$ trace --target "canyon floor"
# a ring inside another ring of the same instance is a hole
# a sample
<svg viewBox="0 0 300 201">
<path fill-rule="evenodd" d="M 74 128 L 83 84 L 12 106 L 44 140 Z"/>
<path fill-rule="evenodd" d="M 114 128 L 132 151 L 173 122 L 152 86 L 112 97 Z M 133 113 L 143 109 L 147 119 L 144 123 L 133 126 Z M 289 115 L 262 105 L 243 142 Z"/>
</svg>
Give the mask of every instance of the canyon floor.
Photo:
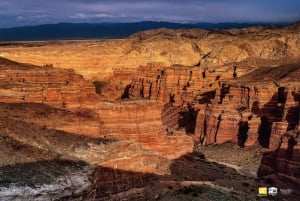
<svg viewBox="0 0 300 201">
<path fill-rule="evenodd" d="M 277 200 L 299 201 L 300 197 L 300 59 L 300 22 L 281 28 L 272 26 L 210 31 L 198 29 L 162 29 L 139 32 L 125 39 L 111 40 L 12 42 L 0 43 L 0 200 L 95 200 L 99 201 L 116 200 Z M 259 187 L 276 187 L 286 190 L 275 196 L 257 196 Z"/>
<path fill-rule="evenodd" d="M 183 156 L 171 162 L 165 175 L 151 175 L 151 179 L 145 183 L 143 187 L 131 189 L 118 195 L 110 197 L 111 200 L 118 200 L 119 195 L 123 200 L 124 194 L 135 195 L 129 200 L 255 200 L 258 185 L 257 185 L 255 172 L 250 171 L 242 167 L 237 166 L 242 160 L 238 161 L 230 156 L 231 147 L 221 145 L 223 154 L 214 147 L 205 147 L 206 151 L 211 151 L 220 157 L 221 156 L 227 159 L 227 164 L 219 163 L 210 159 L 205 159 L 205 155 L 198 151 Z M 2 188 L 2 195 L 10 195 L 10 199 L 21 199 L 24 195 L 28 199 L 48 200 L 48 195 L 39 195 L 51 190 L 52 192 L 52 197 L 60 197 L 63 193 L 66 200 L 93 200 L 91 195 L 86 194 L 98 191 L 95 185 L 87 182 L 92 179 L 97 180 L 102 180 L 96 177 L 94 171 L 98 168 L 72 157 L 38 149 L 15 141 L 9 137 L 5 136 L 1 136 L 1 149 L 0 188 Z M 55 144 L 63 144 L 66 140 L 70 141 L 74 140 L 72 135 Z M 244 154 L 252 155 L 257 153 L 257 150 L 246 150 Z M 3 193 L 3 187 L 10 187 L 10 192 Z M 257 163 L 258 158 L 253 158 L 252 161 L 246 160 L 248 162 Z M 159 169 L 166 168 L 164 163 L 156 167 Z M 81 139 L 78 143 L 83 144 L 87 143 Z M 101 175 L 107 171 L 99 169 Z M 57 141 L 60 141 L 59 137 L 55 137 Z M 98 143 L 90 139 L 89 143 L 93 142 Z M 104 140 L 100 143 L 109 143 Z M 77 190 L 80 196 L 76 195 Z M 122 174 L 131 174 L 126 172 Z"/>
</svg>

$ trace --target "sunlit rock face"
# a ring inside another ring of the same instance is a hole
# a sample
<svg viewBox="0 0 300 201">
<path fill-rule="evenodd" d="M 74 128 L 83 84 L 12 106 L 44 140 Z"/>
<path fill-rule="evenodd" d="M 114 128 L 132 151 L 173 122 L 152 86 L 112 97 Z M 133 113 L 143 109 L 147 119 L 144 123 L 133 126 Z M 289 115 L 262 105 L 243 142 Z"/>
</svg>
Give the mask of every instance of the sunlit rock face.
<svg viewBox="0 0 300 201">
<path fill-rule="evenodd" d="M 229 141 L 237 143 L 241 146 L 261 145 L 263 147 L 273 149 L 278 147 L 280 136 L 288 130 L 295 129 L 298 121 L 299 103 L 297 96 L 299 89 L 299 84 L 297 77 L 300 71 L 299 63 L 294 64 L 277 67 L 269 67 L 259 68 L 248 74 L 244 72 L 236 77 L 233 75 L 245 68 L 237 66 L 230 68 L 228 66 L 226 71 L 208 71 L 201 67 L 169 66 L 171 67 L 153 67 L 149 66 L 141 67 L 137 70 L 137 74 L 130 83 L 119 98 L 126 100 L 156 100 L 172 106 L 162 112 L 162 117 L 165 128 L 178 129 L 176 128 L 185 127 L 186 131 L 194 134 L 194 138 L 202 144 L 223 143 Z"/>
<path fill-rule="evenodd" d="M 83 77 L 75 73 L 70 69 L 57 69 L 50 66 L 41 67 L 30 65 L 20 64 L 1 58 L 0 57 L 1 73 L 0 83 L 1 85 L 1 91 L 0 102 L 30 102 L 47 104 L 55 107 L 75 109 L 86 108 L 92 109 L 99 100 L 93 85 L 86 82 Z"/>
<path fill-rule="evenodd" d="M 191 66 L 199 65 L 214 69 L 214 68 L 235 62 L 236 63 L 244 62 L 250 64 L 250 66 L 264 66 L 265 62 L 274 65 L 281 63 L 286 63 L 281 60 L 297 58 L 300 52 L 299 32 L 297 32 L 297 25 L 292 25 L 283 29 L 275 29 L 259 27 L 253 27 L 238 30 L 234 29 L 223 31 L 214 30 L 209 32 L 201 29 L 183 30 L 158 29 L 137 33 L 126 39 L 116 40 L 80 41 L 76 41 L 68 42 L 64 41 L 52 42 L 36 42 L 29 45 L 19 43 L 1 47 L 0 55 L 12 60 L 24 63 L 29 63 L 41 66 L 47 64 L 51 64 L 58 68 L 71 68 L 88 79 L 97 80 L 107 79 L 112 76 L 114 70 L 126 68 L 135 70 L 140 66 L 144 66 L 150 63 L 168 66 L 176 64 Z"/>
<path fill-rule="evenodd" d="M 185 153 L 192 152 L 193 148 L 193 143 L 192 138 L 183 133 L 174 133 L 170 134 L 163 126 L 161 118 L 161 113 L 164 105 L 160 102 L 156 101 L 139 100 L 141 101 L 130 101 L 110 103 L 102 103 L 97 106 L 97 108 L 100 118 L 101 125 L 100 126 L 100 135 L 104 137 L 111 137 L 119 139 L 132 140 L 136 141 L 144 147 L 151 150 L 156 151 L 161 155 L 168 158 L 177 158 Z"/>
<path fill-rule="evenodd" d="M 99 138 L 105 136 L 113 137 L 117 139 L 136 141 L 148 149 L 157 151 L 162 156 L 170 158 L 175 158 L 193 150 L 193 143 L 190 137 L 183 134 L 168 136 L 166 131 L 163 127 L 161 121 L 161 113 L 163 105 L 156 101 L 151 102 L 147 101 L 143 101 L 133 102 L 129 101 L 118 103 L 101 102 L 99 96 L 96 92 L 94 85 L 88 83 L 82 77 L 71 70 L 59 69 L 49 67 L 45 68 L 15 63 L 5 59 L 1 59 L 1 69 L 3 73 L 1 83 L 3 87 L 0 97 L 0 101 L 8 103 L 32 103 L 49 105 L 61 109 L 54 109 L 50 107 L 36 105 L 38 108 L 34 108 L 34 104 L 30 106 L 30 104 L 22 106 L 28 111 L 22 115 L 29 122 L 50 128 Z M 30 115 L 34 115 L 34 111 L 41 106 L 40 112 L 45 114 L 45 117 L 39 118 L 38 120 L 30 119 Z M 170 148 L 170 142 L 175 142 L 174 148 Z M 66 110 L 73 111 L 68 113 Z M 10 105 L 11 109 L 15 107 Z"/>
</svg>

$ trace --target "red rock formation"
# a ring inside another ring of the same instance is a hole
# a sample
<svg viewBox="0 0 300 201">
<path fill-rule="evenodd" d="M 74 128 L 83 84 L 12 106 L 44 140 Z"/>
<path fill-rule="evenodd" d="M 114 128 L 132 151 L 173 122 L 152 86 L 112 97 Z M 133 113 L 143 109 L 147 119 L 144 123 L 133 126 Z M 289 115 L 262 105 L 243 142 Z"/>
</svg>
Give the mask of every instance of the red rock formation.
<svg viewBox="0 0 300 201">
<path fill-rule="evenodd" d="M 0 81 L 1 89 L 0 102 L 28 102 L 48 104 L 55 107 L 74 109 L 85 108 L 90 109 L 94 109 L 96 104 L 99 100 L 99 98 L 95 92 L 95 89 L 93 85 L 87 83 L 82 76 L 75 74 L 73 70 L 56 69 L 50 66 L 40 67 L 15 63 L 5 59 L 0 59 L 0 75 L 1 73 Z"/>
<path fill-rule="evenodd" d="M 260 177 L 267 176 L 271 174 L 274 174 L 280 178 L 281 180 L 295 184 L 299 186 L 300 184 L 300 173 L 299 175 L 300 167 L 300 153 L 299 138 L 300 134 L 299 131 L 291 130 L 281 136 L 280 143 L 278 147 L 275 151 L 265 153 L 262 160 L 260 167 L 258 171 L 258 176 Z"/>
<path fill-rule="evenodd" d="M 137 75 L 134 79 L 129 90 L 129 98 L 133 99 L 138 98 L 143 98 L 153 100 L 159 100 L 165 103 L 171 102 L 174 106 L 178 106 L 189 103 L 194 103 L 206 101 L 214 95 L 214 89 L 218 84 L 217 80 L 221 77 L 215 72 L 209 72 L 202 68 L 197 67 L 174 66 L 161 68 L 155 67 L 148 67 L 140 67 L 137 71 Z M 207 92 L 211 89 L 211 94 Z"/>
<path fill-rule="evenodd" d="M 141 100 L 139 101 L 126 101 L 110 103 L 106 102 L 97 105 L 97 111 L 100 117 L 101 124 L 100 129 L 100 135 L 104 137 L 114 138 L 126 140 L 132 140 L 138 142 L 145 148 L 159 152 L 163 156 L 170 158 L 175 158 L 187 152 L 192 152 L 193 148 L 193 143 L 192 138 L 184 134 L 175 132 L 172 134 L 168 133 L 162 124 L 161 118 L 161 114 L 163 107 L 162 103 L 157 101 L 149 101 Z"/>
<path fill-rule="evenodd" d="M 40 127 L 68 132 L 68 133 L 79 134 L 88 136 L 93 137 L 99 137 L 99 127 L 100 123 L 99 118 L 97 113 L 90 110 L 82 110 L 72 111 L 64 109 L 55 108 L 44 104 L 30 103 L 0 103 L 0 109 L 2 116 L 8 118 L 13 116 L 15 120 L 23 121 L 29 124 L 33 124 Z"/>
<path fill-rule="evenodd" d="M 107 136 L 116 138 L 122 140 L 131 140 L 139 143 L 148 149 L 157 151 L 163 156 L 174 158 L 193 150 L 193 143 L 190 137 L 183 134 L 174 133 L 172 136 L 167 136 L 167 133 L 161 122 L 161 114 L 163 106 L 160 102 L 147 100 L 135 102 L 129 101 L 125 101 L 118 103 L 100 102 L 100 97 L 96 94 L 94 86 L 86 82 L 81 76 L 76 74 L 71 70 L 56 69 L 48 66 L 43 68 L 27 65 L 15 63 L 9 60 L 1 59 L 0 67 L 1 75 L 0 84 L 2 85 L 0 98 L 0 102 L 15 103 L 37 103 L 44 104 L 63 109 L 61 110 L 43 107 L 45 115 L 51 115 L 51 113 L 58 112 L 62 114 L 59 116 L 36 119 L 26 120 L 29 122 L 44 126 L 78 134 L 82 134 L 95 137 Z M 66 110 L 73 111 L 72 114 L 65 114 Z M 115 77 L 121 76 L 126 77 L 123 73 Z M 56 117 L 60 118 L 55 120 Z"/>
<path fill-rule="evenodd" d="M 280 136 L 288 130 L 295 128 L 297 119 L 297 102 L 292 95 L 296 91 L 288 85 L 297 86 L 292 84 L 296 78 L 291 77 L 299 72 L 299 66 L 295 65 L 273 68 L 261 68 L 252 72 L 248 75 L 243 76 L 244 72 L 240 75 L 234 76 L 237 70 L 244 68 L 234 66 L 229 70 L 225 71 L 211 72 L 199 67 L 191 67 L 175 66 L 163 68 L 140 67 L 138 70 L 138 75 L 131 84 L 126 97 L 133 99 L 143 99 L 158 100 L 172 105 L 171 109 L 166 110 L 163 114 L 163 120 L 165 125 L 173 130 L 182 127 L 187 127 L 192 124 L 186 121 L 181 125 L 183 114 L 187 114 L 192 117 L 190 106 L 198 115 L 196 119 L 190 121 L 195 121 L 192 131 L 194 137 L 204 144 L 217 143 L 222 143 L 228 141 L 238 142 L 242 146 L 248 146 L 259 144 L 264 147 L 274 148 L 278 146 Z M 230 82 L 226 84 L 226 80 L 229 76 L 234 77 Z M 175 120 L 170 120 L 168 113 L 172 114 Z M 278 86 L 279 81 L 283 83 L 281 87 Z M 267 76 L 262 79 L 262 75 Z M 254 75 L 255 79 L 251 79 Z"/>
</svg>

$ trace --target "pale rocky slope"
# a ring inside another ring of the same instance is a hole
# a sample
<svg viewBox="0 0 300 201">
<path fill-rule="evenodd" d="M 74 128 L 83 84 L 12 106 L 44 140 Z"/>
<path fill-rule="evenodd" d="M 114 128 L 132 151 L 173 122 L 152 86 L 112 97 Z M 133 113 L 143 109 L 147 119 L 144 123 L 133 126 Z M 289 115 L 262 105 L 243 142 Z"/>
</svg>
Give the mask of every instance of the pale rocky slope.
<svg viewBox="0 0 300 201">
<path fill-rule="evenodd" d="M 117 40 L 81 41 L 34 42 L 29 44 L 25 42 L 15 43 L 1 43 L 0 55 L 4 57 L 18 62 L 35 64 L 42 66 L 46 64 L 52 64 L 56 67 L 71 68 L 85 77 L 89 79 L 106 79 L 111 76 L 114 70 L 120 68 L 127 68 L 133 70 L 140 66 L 144 66 L 150 63 L 155 63 L 159 65 L 169 66 L 175 64 L 179 64 L 187 66 L 193 66 L 201 64 L 201 66 L 211 68 L 218 67 L 235 62 L 245 62 L 251 66 L 260 66 L 266 61 L 271 65 L 278 65 L 278 63 L 285 63 L 289 60 L 299 56 L 300 50 L 300 41 L 299 24 L 294 24 L 284 29 L 277 29 L 273 27 L 256 27 L 238 30 L 233 30 L 222 31 L 214 30 L 209 32 L 204 30 L 174 30 L 164 29 L 154 30 L 138 33 L 133 35 L 127 39 Z"/>
</svg>

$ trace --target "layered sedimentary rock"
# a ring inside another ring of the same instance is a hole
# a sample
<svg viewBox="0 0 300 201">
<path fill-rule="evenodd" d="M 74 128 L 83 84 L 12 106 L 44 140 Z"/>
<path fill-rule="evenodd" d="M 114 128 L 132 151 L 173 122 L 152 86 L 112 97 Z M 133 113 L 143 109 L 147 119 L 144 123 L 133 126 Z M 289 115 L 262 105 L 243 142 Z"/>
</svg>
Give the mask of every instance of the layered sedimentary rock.
<svg viewBox="0 0 300 201">
<path fill-rule="evenodd" d="M 117 168 L 121 170 L 144 172 L 156 172 L 156 163 L 163 158 L 156 152 L 147 150 L 133 140 L 120 141 L 110 138 L 105 139 L 98 136 L 97 137 L 77 134 L 54 129 L 45 125 L 41 126 L 34 122 L 30 122 L 29 118 L 36 119 L 38 118 L 35 116 L 18 116 L 22 111 L 16 112 L 16 118 L 9 112 L 3 113 L 0 119 L 0 126 L 1 138 L 9 138 L 20 143 L 43 150 L 50 151 L 56 156 L 59 155 L 88 162 L 88 163 L 110 168 Z M 141 165 L 140 162 L 144 160 L 149 162 Z M 10 108 L 4 108 L 4 110 L 10 110 Z M 59 118 L 60 114 L 55 117 Z M 37 104 L 36 107 L 40 107 Z"/>
<path fill-rule="evenodd" d="M 108 102 L 97 104 L 97 110 L 100 116 L 101 125 L 100 126 L 100 132 L 101 136 L 126 140 L 130 139 L 136 141 L 144 147 L 148 149 L 156 151 L 161 155 L 170 158 L 175 158 L 185 153 L 193 151 L 193 142 L 191 138 L 183 133 L 168 133 L 167 128 L 164 128 L 161 121 L 161 114 L 163 107 L 162 103 L 157 101 L 149 101 L 142 100 L 138 101 L 131 101 L 108 103 Z"/>
<path fill-rule="evenodd" d="M 20 120 L 30 124 L 34 124 L 38 126 L 42 127 L 46 129 L 64 131 L 69 133 L 78 134 L 84 135 L 92 137 L 99 137 L 99 127 L 100 123 L 98 114 L 90 110 L 80 110 L 72 111 L 60 108 L 55 108 L 44 104 L 34 103 L 0 103 L 0 109 L 2 117 L 14 117 L 14 120 Z"/>
<path fill-rule="evenodd" d="M 219 143 L 230 141 L 236 142 L 241 146 L 249 146 L 257 144 L 274 149 L 278 146 L 280 136 L 288 130 L 294 129 L 297 123 L 298 107 L 299 101 L 297 95 L 299 88 L 299 83 L 297 79 L 299 72 L 299 64 L 293 64 L 278 67 L 266 68 L 259 68 L 248 74 L 245 70 L 248 68 L 236 65 L 220 67 L 218 71 L 210 71 L 201 67 L 194 67 L 174 66 L 161 68 L 148 66 L 146 67 L 141 67 L 137 70 L 138 74 L 123 93 L 123 98 L 136 99 L 159 100 L 166 104 L 172 105 L 163 111 L 162 117 L 164 126 L 173 130 L 181 127 L 185 127 L 187 132 L 194 133 L 194 138 L 199 140 L 202 144 Z M 172 121 L 170 115 L 171 113 L 174 119 Z"/>
<path fill-rule="evenodd" d="M 0 102 L 4 102 L 8 104 L 1 103 L 1 107 L 5 115 L 12 115 L 20 109 L 24 112 L 15 117 L 31 123 L 34 123 L 40 126 L 44 126 L 48 128 L 60 130 L 68 132 L 96 137 L 99 135 L 99 120 L 98 115 L 94 110 L 96 102 L 100 102 L 93 85 L 86 82 L 80 75 L 76 74 L 71 70 L 55 69 L 50 66 L 44 67 L 39 67 L 30 65 L 20 64 L 15 62 L 0 58 Z"/>
<path fill-rule="evenodd" d="M 174 133 L 170 134 L 163 126 L 161 120 L 161 112 L 163 108 L 162 102 L 154 101 L 146 101 L 142 100 L 140 101 L 131 101 L 108 103 L 109 102 L 102 103 L 97 105 L 97 111 L 98 111 L 101 123 L 100 128 L 100 135 L 112 138 L 111 137 L 119 139 L 132 140 L 139 143 L 145 148 L 156 151 L 162 155 L 171 158 L 175 158 L 185 153 L 193 151 L 193 142 L 191 138 L 183 133 Z M 172 145 L 172 148 L 169 146 Z"/>
<path fill-rule="evenodd" d="M 50 66 L 44 67 L 39 67 L 28 65 L 15 63 L 5 59 L 1 59 L 1 89 L 0 102 L 15 103 L 24 103 L 23 105 L 6 105 L 7 108 L 22 108 L 29 112 L 20 115 L 28 122 L 54 129 L 95 137 L 108 136 L 124 140 L 131 140 L 139 143 L 144 147 L 148 149 L 158 151 L 163 156 L 174 158 L 191 151 L 193 147 L 193 143 L 191 139 L 184 134 L 168 136 L 166 131 L 161 124 L 161 118 L 162 104 L 156 101 L 152 102 L 144 101 L 137 102 L 127 101 L 120 103 L 113 104 L 108 102 L 101 102 L 94 86 L 85 81 L 80 75 L 76 74 L 71 70 L 55 69 Z M 37 114 L 45 114 L 37 119 L 28 117 Z M 171 143 L 174 143 L 174 148 L 170 149 Z M 48 107 L 42 104 L 53 106 Z M 60 108 L 56 109 L 52 107 Z"/>
<path fill-rule="evenodd" d="M 135 99 L 143 98 L 141 99 L 159 100 L 165 103 L 171 103 L 175 106 L 185 105 L 195 103 L 203 103 L 208 102 L 214 97 L 216 89 L 219 87 L 220 80 L 224 80 L 224 74 L 214 71 L 209 71 L 202 67 L 193 67 L 174 65 L 175 66 L 165 67 L 147 66 L 138 68 L 137 74 L 133 79 L 127 92 L 123 91 L 128 98 Z M 227 72 L 234 73 L 234 69 L 224 65 L 221 69 Z M 234 77 L 231 74 L 230 78 Z"/>
<path fill-rule="evenodd" d="M 242 81 L 243 84 L 247 86 L 253 86 L 253 88 L 249 88 L 249 107 L 252 117 L 260 117 L 260 123 L 258 133 L 258 139 L 261 145 L 275 150 L 278 146 L 281 135 L 285 133 L 286 131 L 295 129 L 298 123 L 299 105 L 299 82 L 297 76 L 300 76 L 299 64 L 293 64 L 282 66 L 277 68 L 263 69 L 258 70 L 245 76 L 236 82 Z"/>
<path fill-rule="evenodd" d="M 40 64 L 42 67 L 26 64 L 21 64 L 0 58 L 0 123 L 0 138 L 2 149 L 1 165 L 15 165 L 17 157 L 22 163 L 28 163 L 65 157 L 71 160 L 82 160 L 99 167 L 99 171 L 85 172 L 97 185 L 93 186 L 91 181 L 78 184 L 83 186 L 87 184 L 97 192 L 89 194 L 91 199 L 107 200 L 113 194 L 127 199 L 126 194 L 132 189 L 139 199 L 147 182 L 155 182 L 156 177 L 147 173 L 166 174 L 171 170 L 170 161 L 165 158 L 173 159 L 193 150 L 194 142 L 205 144 L 222 143 L 230 141 L 242 146 L 259 145 L 275 152 L 264 158 L 259 173 L 259 177 L 278 171 L 278 175 L 283 178 L 299 182 L 299 156 L 298 151 L 300 92 L 299 78 L 300 74 L 299 63 L 291 65 L 279 66 L 280 64 L 296 62 L 299 57 L 299 33 L 293 26 L 283 29 L 255 28 L 222 31 L 214 30 L 209 32 L 201 30 L 157 30 L 138 33 L 125 40 L 102 41 L 54 42 L 37 42 L 31 47 L 27 47 L 26 43 L 3 44 L 0 55 L 28 63 Z M 67 189 L 72 187 L 68 184 L 59 186 L 65 190 L 56 192 L 68 196 Z M 61 69 L 66 67 L 74 68 L 76 71 Z M 93 80 L 93 84 L 86 81 L 83 77 Z M 75 171 L 78 176 L 83 172 Z M 14 156 L 11 150 L 17 150 Z M 113 79 L 106 82 L 109 76 Z M 67 176 L 73 182 L 73 177 Z M 41 156 L 36 155 L 40 150 Z M 29 145 L 32 149 L 25 149 Z"/>
<path fill-rule="evenodd" d="M 54 42 L 37 42 L 29 44 L 25 43 L 17 43 L 7 44 L 1 47 L 0 55 L 19 62 L 30 63 L 42 66 L 46 64 L 52 64 L 56 67 L 61 68 L 69 67 L 81 74 L 86 78 L 96 80 L 106 79 L 112 75 L 115 68 L 124 68 L 137 69 L 140 65 L 144 66 L 150 63 L 160 63 L 166 66 L 177 64 L 188 66 L 200 65 L 211 69 L 232 63 L 236 63 L 243 62 L 249 66 L 264 66 L 265 63 L 275 65 L 285 63 L 285 59 L 291 59 L 299 56 L 300 49 L 299 38 L 299 32 L 295 31 L 299 25 L 295 24 L 283 29 L 273 29 L 266 27 L 253 27 L 240 30 L 229 30 L 223 31 L 217 30 L 207 31 L 198 29 L 188 30 L 174 30 L 166 29 L 152 30 L 135 34 L 127 39 L 117 40 L 77 41 L 68 42 L 64 41 Z"/>
<path fill-rule="evenodd" d="M 222 121 L 228 122 L 224 125 L 232 135 L 232 139 L 223 137 L 226 131 L 221 132 L 220 138 L 231 141 L 237 141 L 241 146 L 259 144 L 264 147 L 275 149 L 278 147 L 281 135 L 287 131 L 293 129 L 297 126 L 299 109 L 299 97 L 298 99 L 299 84 L 296 77 L 299 73 L 299 64 L 289 66 L 284 66 L 276 68 L 265 69 L 261 69 L 223 85 L 221 89 L 220 96 L 215 96 L 219 101 L 211 101 L 219 104 L 210 104 L 202 108 L 198 114 L 196 126 L 196 135 L 200 135 L 200 141 L 205 144 L 208 143 L 217 143 L 219 130 L 222 126 Z M 258 72 L 261 77 L 254 77 Z"/>
<path fill-rule="evenodd" d="M 280 139 L 280 143 L 277 149 L 271 152 L 266 152 L 263 157 L 260 167 L 258 171 L 258 176 L 261 177 L 270 175 L 274 174 L 284 181 L 295 184 L 299 186 L 300 184 L 300 173 L 299 175 L 300 167 L 300 155 L 299 138 L 300 134 L 299 130 L 291 130 L 286 133 L 282 135 Z"/>
<path fill-rule="evenodd" d="M 73 200 L 79 197 L 84 197 L 88 200 L 96 197 L 100 199 L 106 200 L 114 194 L 123 193 L 130 197 L 136 194 L 130 189 L 142 188 L 150 182 L 155 183 L 156 181 L 155 175 L 149 173 L 166 174 L 168 167 L 162 164 L 169 164 L 166 160 L 153 151 L 146 150 L 137 143 L 133 141 L 118 141 L 110 139 L 93 138 L 82 135 L 77 135 L 48 128 L 27 122 L 29 117 L 23 116 L 21 120 L 8 113 L 4 113 L 0 120 L 0 152 L 1 156 L 0 165 L 0 179 L 1 183 L 0 188 L 0 198 L 4 200 L 12 200 L 16 199 L 25 200 L 47 200 L 56 199 Z M 22 114 L 23 111 L 10 111 L 15 112 L 15 116 Z M 40 107 L 36 104 L 36 108 Z"/>
<path fill-rule="evenodd" d="M 74 109 L 78 109 L 82 108 L 93 109 L 95 104 L 99 101 L 99 98 L 95 92 L 95 87 L 84 80 L 83 77 L 77 74 L 72 70 L 68 69 L 56 69 L 51 66 L 38 67 L 30 65 L 20 64 L 1 58 L 0 59 L 0 82 L 1 88 L 0 102 L 31 102 L 48 104 L 55 107 Z"/>
</svg>

